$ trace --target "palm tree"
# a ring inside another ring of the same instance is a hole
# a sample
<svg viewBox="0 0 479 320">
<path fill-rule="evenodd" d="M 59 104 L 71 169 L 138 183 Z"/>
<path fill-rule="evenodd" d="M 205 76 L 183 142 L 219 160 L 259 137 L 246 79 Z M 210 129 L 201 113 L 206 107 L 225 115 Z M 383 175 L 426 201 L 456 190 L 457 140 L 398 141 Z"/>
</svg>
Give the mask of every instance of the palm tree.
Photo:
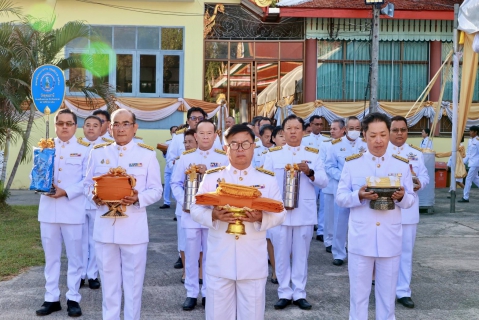
<svg viewBox="0 0 479 320">
<path fill-rule="evenodd" d="M 79 21 L 72 21 L 57 29 L 53 29 L 55 21 L 54 16 L 49 20 L 37 19 L 30 17 L 22 17 L 20 21 L 0 23 L 0 78 L 0 109 L 5 110 L 13 109 L 18 113 L 22 114 L 22 119 L 26 116 L 28 120 L 23 130 L 21 147 L 5 189 L 10 189 L 20 163 L 26 159 L 28 148 L 28 143 L 35 116 L 35 108 L 33 103 L 30 85 L 33 73 L 41 65 L 50 64 L 58 66 L 63 70 L 67 70 L 71 68 L 88 68 L 95 75 L 91 68 L 93 64 L 93 54 L 86 58 L 72 57 L 64 58 L 62 52 L 64 48 L 69 42 L 79 38 L 95 39 L 95 35 L 91 35 L 89 26 Z M 92 104 L 92 97 L 102 97 L 109 107 L 113 106 L 115 97 L 111 87 L 108 83 L 89 85 L 87 79 L 78 78 L 67 82 L 66 86 L 72 86 L 84 93 L 86 99 Z M 0 0 L 0 13 L 13 13 L 18 14 L 18 9 L 8 8 L 9 1 Z"/>
</svg>

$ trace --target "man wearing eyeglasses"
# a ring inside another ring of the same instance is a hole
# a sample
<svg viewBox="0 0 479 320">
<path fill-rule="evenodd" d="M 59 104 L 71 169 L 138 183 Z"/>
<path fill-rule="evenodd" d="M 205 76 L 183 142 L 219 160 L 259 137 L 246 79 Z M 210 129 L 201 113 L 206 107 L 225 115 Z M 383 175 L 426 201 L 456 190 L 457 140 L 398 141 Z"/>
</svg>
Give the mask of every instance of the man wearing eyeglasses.
<svg viewBox="0 0 479 320">
<path fill-rule="evenodd" d="M 188 128 L 184 128 L 176 131 L 172 138 L 172 140 L 167 149 L 166 164 L 168 166 L 173 170 L 173 166 L 176 159 L 185 151 L 184 144 L 184 132 L 189 129 L 196 129 L 197 124 L 202 120 L 207 119 L 207 115 L 205 111 L 198 107 L 191 107 L 187 112 L 187 122 Z M 218 135 L 216 135 L 214 143 L 214 148 L 223 149 Z"/>
<path fill-rule="evenodd" d="M 317 149 L 301 145 L 304 121 L 295 115 L 289 115 L 282 124 L 287 145 L 273 148 L 265 155 L 264 168 L 274 172 L 278 182 L 283 190 L 283 184 L 286 166 L 296 164 L 300 172 L 299 193 L 298 207 L 287 211 L 286 218 L 282 225 L 271 230 L 272 240 L 274 248 L 276 275 L 279 283 L 278 292 L 279 301 L 274 305 L 274 309 L 283 309 L 292 303 L 304 310 L 308 310 L 312 308 L 311 304 L 306 300 L 306 290 L 308 259 L 309 251 L 314 228 L 314 225 L 318 223 L 316 205 L 316 197 L 315 186 L 322 188 L 327 186 L 328 180 Z"/>
<path fill-rule="evenodd" d="M 185 280 L 185 288 L 187 292 L 187 297 L 183 305 L 183 310 L 188 311 L 193 310 L 197 303 L 197 299 L 199 292 L 199 276 L 198 261 L 200 257 L 200 252 L 203 251 L 202 260 L 202 266 L 205 266 L 207 254 L 207 244 L 208 228 L 194 221 L 188 212 L 183 211 L 185 187 L 184 189 L 185 176 L 185 172 L 193 163 L 199 169 L 199 173 L 203 174 L 208 170 L 222 167 L 228 165 L 228 159 L 224 151 L 213 147 L 216 134 L 215 125 L 208 120 L 203 120 L 197 124 L 195 136 L 198 144 L 198 148 L 184 151 L 175 165 L 171 180 L 172 191 L 177 201 L 177 210 L 181 210 L 181 226 L 184 230 L 186 235 L 185 250 L 185 259 L 186 263 L 185 270 L 186 275 Z M 203 276 L 203 284 L 201 290 L 203 307 L 206 301 L 206 289 L 207 281 Z"/>
<path fill-rule="evenodd" d="M 97 146 L 92 150 L 88 161 L 87 174 L 84 183 L 87 197 L 97 204 L 95 224 L 93 234 L 98 265 L 102 283 L 102 319 L 119 319 L 122 299 L 122 287 L 124 294 L 124 319 L 140 319 L 142 292 L 145 270 L 149 237 L 146 208 L 160 199 L 162 194 L 162 189 L 160 167 L 152 147 L 139 143 L 134 143 L 133 138 L 138 128 L 135 115 L 130 111 L 122 109 L 113 112 L 111 128 L 115 142 Z M 111 169 L 121 167 L 136 179 L 136 185 L 133 191 L 133 195 L 124 197 L 120 204 L 126 207 L 125 213 L 128 217 L 114 220 L 100 217 L 109 210 L 102 200 L 92 194 L 94 182 L 92 178 L 105 174 Z"/>
<path fill-rule="evenodd" d="M 96 289 L 100 288 L 100 283 L 98 279 L 98 268 L 96 260 L 93 237 L 93 230 L 96 212 L 96 205 L 89 201 L 85 201 L 85 222 L 83 226 L 83 263 L 82 278 L 80 284 L 80 288 L 85 284 L 85 280 L 88 279 L 88 284 L 90 289 Z M 100 118 L 93 115 L 91 115 L 84 119 L 83 131 L 85 137 L 80 139 L 90 144 L 88 155 L 93 147 L 104 142 L 100 136 L 102 123 Z"/>
<path fill-rule="evenodd" d="M 425 187 L 429 182 L 429 176 L 425 166 L 422 152 L 416 148 L 414 148 L 407 144 L 408 133 L 407 120 L 401 116 L 396 116 L 391 119 L 390 140 L 388 147 L 388 152 L 398 155 L 409 160 L 409 165 L 412 170 L 414 191 L 416 196 L 413 206 L 406 209 L 401 208 L 402 230 L 402 251 L 400 261 L 398 280 L 396 288 L 396 293 L 397 301 L 407 308 L 414 308 L 414 303 L 411 297 L 411 290 L 410 286 L 412 274 L 412 267 L 413 251 L 416 235 L 417 224 L 419 223 L 419 199 L 417 196 L 417 192 Z"/>
<path fill-rule="evenodd" d="M 246 235 L 234 235 L 225 233 L 229 223 L 236 221 L 232 213 L 226 210 L 215 207 L 192 204 L 191 209 L 191 219 L 209 228 L 207 241 L 208 251 L 205 270 L 207 282 L 207 290 L 206 319 L 213 320 L 264 320 L 265 300 L 265 286 L 268 272 L 266 236 L 266 230 L 282 223 L 286 212 L 276 213 L 261 211 L 248 212 L 246 218 L 239 218 L 244 222 Z M 224 180 L 228 183 L 255 187 L 259 189 L 263 197 L 281 201 L 281 194 L 273 173 L 259 168 L 253 168 L 252 163 L 254 152 L 254 133 L 246 125 L 233 125 L 229 130 L 226 136 L 227 143 L 224 147 L 229 160 L 229 165 L 215 169 L 207 171 L 199 188 L 198 194 L 216 191 L 218 181 Z"/>
<path fill-rule="evenodd" d="M 53 185 L 56 193 L 49 195 L 42 195 L 40 199 L 38 215 L 40 226 L 42 244 L 45 254 L 45 268 L 46 290 L 44 303 L 40 309 L 36 311 L 36 315 L 43 316 L 61 310 L 59 282 L 62 250 L 62 241 L 64 242 L 68 260 L 67 284 L 68 290 L 66 294 L 68 315 L 72 317 L 81 316 L 82 312 L 79 304 L 81 297 L 79 291 L 82 268 L 82 230 L 85 219 L 85 198 L 83 194 L 83 180 L 85 176 L 89 148 L 89 144 L 74 137 L 77 127 L 77 117 L 70 109 L 62 109 L 55 115 L 55 131 L 57 136 L 54 140 L 55 144 L 54 178 Z"/>
</svg>

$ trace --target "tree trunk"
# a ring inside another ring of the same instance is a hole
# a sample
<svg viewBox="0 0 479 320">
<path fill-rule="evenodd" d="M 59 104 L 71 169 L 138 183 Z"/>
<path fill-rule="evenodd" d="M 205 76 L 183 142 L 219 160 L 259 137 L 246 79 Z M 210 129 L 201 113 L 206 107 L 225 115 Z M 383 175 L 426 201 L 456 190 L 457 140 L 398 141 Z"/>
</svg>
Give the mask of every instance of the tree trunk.
<svg viewBox="0 0 479 320">
<path fill-rule="evenodd" d="M 7 164 L 9 156 L 9 145 L 11 136 L 11 132 L 8 128 L 7 131 L 5 142 L 5 146 L 3 154 L 3 162 L 0 162 L 1 167 L 0 170 L 0 186 L 4 186 L 5 185 L 6 175 Z M 0 190 L 1 192 L 1 187 Z"/>
<path fill-rule="evenodd" d="M 16 172 L 27 149 L 26 146 L 29 140 L 34 119 L 36 109 L 33 103 L 31 103 L 30 106 L 30 113 L 27 126 L 21 147 L 18 155 L 14 165 L 7 184 L 5 188 L 5 189 L 9 190 L 12 184 L 16 174 Z"/>
</svg>

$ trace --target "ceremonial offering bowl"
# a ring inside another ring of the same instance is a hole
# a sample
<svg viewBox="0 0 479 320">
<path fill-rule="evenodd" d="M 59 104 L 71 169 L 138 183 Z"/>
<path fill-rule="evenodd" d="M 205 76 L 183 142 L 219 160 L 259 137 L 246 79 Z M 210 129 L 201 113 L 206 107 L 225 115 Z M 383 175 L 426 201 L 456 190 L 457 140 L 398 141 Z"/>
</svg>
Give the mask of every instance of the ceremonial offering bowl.
<svg viewBox="0 0 479 320">
<path fill-rule="evenodd" d="M 240 235 L 246 235 L 245 228 L 245 226 L 242 221 L 237 219 L 234 223 L 229 223 L 228 227 L 226 231 L 227 234 Z M 250 211 L 246 208 L 240 208 L 229 206 L 224 206 L 219 208 L 224 209 L 225 209 L 233 213 L 234 218 L 244 217 L 248 217 L 245 213 L 246 211 Z"/>
<path fill-rule="evenodd" d="M 369 187 L 364 191 L 369 192 L 375 192 L 378 196 L 378 200 L 371 200 L 369 204 L 369 208 L 376 210 L 395 210 L 395 205 L 394 200 L 391 198 L 394 193 L 400 189 L 396 187 L 388 187 L 390 188 L 382 187 Z"/>
</svg>

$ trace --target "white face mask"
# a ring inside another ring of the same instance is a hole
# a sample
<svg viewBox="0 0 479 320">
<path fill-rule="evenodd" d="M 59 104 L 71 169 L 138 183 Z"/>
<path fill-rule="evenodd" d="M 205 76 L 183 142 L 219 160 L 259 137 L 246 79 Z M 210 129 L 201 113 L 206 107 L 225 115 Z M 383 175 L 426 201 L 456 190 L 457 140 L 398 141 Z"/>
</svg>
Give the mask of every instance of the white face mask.
<svg viewBox="0 0 479 320">
<path fill-rule="evenodd" d="M 355 140 L 360 137 L 360 131 L 349 131 L 348 130 L 347 135 L 350 139 Z"/>
</svg>

